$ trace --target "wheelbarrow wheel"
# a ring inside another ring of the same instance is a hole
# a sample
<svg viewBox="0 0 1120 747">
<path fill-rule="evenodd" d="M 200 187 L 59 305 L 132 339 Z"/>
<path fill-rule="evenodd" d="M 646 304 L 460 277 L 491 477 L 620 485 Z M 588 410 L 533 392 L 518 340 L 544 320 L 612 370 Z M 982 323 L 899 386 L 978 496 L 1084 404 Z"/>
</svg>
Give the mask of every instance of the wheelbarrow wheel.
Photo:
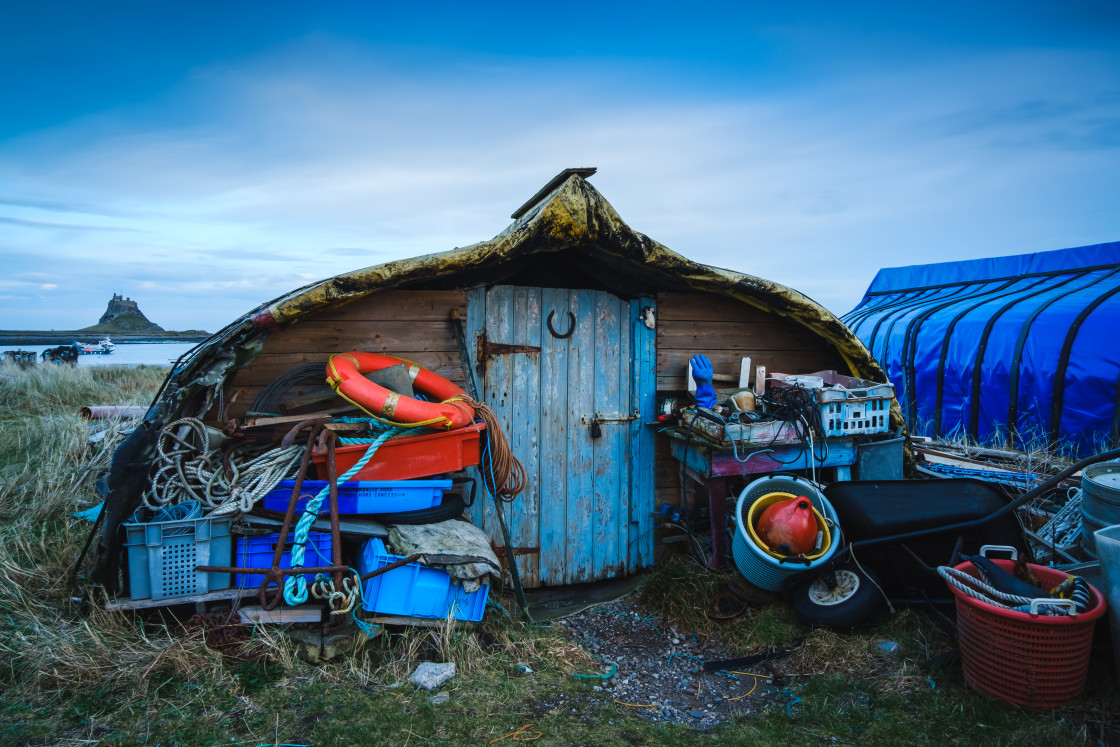
<svg viewBox="0 0 1120 747">
<path fill-rule="evenodd" d="M 842 562 L 831 565 L 810 578 L 797 581 L 791 590 L 791 603 L 800 621 L 806 625 L 825 627 L 836 630 L 849 630 L 867 623 L 884 608 L 884 599 L 878 587 L 878 579 L 871 571 L 863 569 L 851 562 Z"/>
</svg>

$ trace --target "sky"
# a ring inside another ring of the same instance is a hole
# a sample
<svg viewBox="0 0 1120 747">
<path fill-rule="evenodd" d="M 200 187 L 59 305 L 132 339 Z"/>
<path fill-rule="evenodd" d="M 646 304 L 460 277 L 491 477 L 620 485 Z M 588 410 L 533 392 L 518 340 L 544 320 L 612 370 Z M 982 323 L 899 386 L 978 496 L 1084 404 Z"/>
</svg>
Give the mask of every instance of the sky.
<svg viewBox="0 0 1120 747">
<path fill-rule="evenodd" d="M 895 2 L 705 3 L 513 3 L 67 2 L 6 3 L 0 28 L 0 329 L 72 329 L 95 323 L 114 292 L 133 298 L 149 318 L 168 329 L 218 329 L 259 305 L 304 284 L 350 270 L 476 243 L 502 232 L 515 209 L 565 167 L 598 167 L 591 181 L 630 226 L 691 259 L 785 283 L 841 315 L 856 306 L 878 268 L 1050 250 L 1120 240 L 1120 4 L 1107 0 L 904 3 Z"/>
</svg>

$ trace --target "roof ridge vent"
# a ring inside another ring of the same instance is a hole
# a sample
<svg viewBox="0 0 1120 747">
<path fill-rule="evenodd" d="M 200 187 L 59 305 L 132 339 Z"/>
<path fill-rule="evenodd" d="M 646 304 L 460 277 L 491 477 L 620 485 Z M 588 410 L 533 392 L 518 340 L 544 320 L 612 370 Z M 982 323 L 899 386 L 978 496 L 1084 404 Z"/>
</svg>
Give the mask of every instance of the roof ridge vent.
<svg viewBox="0 0 1120 747">
<path fill-rule="evenodd" d="M 578 175 L 585 180 L 597 172 L 597 167 L 578 167 L 566 169 L 552 179 L 526 202 L 511 215 L 511 219 L 518 220 L 545 199 L 548 195 L 574 175 Z"/>
</svg>

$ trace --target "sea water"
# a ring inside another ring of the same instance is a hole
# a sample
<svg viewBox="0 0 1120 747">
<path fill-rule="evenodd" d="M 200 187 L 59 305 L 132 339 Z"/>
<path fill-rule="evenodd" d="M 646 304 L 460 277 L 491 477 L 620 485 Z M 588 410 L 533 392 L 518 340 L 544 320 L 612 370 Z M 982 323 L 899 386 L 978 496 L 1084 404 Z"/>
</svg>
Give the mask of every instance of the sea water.
<svg viewBox="0 0 1120 747">
<path fill-rule="evenodd" d="M 183 354 L 198 343 L 169 342 L 151 343 L 134 343 L 116 342 L 114 352 L 107 354 L 83 354 L 78 356 L 78 366 L 121 365 L 127 366 L 150 365 L 169 367 Z M 33 351 L 40 355 L 43 350 L 57 346 L 49 345 L 25 345 L 23 346 L 0 346 L 0 351 L 16 350 Z"/>
</svg>

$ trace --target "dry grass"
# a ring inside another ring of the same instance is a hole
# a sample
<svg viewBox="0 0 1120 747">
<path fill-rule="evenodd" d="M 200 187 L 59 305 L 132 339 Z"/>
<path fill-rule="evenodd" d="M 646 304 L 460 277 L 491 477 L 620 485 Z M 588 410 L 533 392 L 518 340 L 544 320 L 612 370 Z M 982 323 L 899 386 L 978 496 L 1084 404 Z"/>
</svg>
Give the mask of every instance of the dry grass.
<svg viewBox="0 0 1120 747">
<path fill-rule="evenodd" d="M 222 679 L 219 658 L 198 639 L 171 636 L 164 626 L 141 626 L 129 617 L 87 609 L 75 602 L 66 577 L 91 525 L 68 515 L 100 502 L 92 487 L 97 474 L 106 468 L 127 423 L 105 421 L 95 427 L 107 429 L 107 436 L 95 444 L 89 444 L 90 425 L 78 416 L 79 407 L 89 404 L 146 404 L 163 376 L 163 370 L 146 367 L 132 369 L 40 366 L 27 369 L 4 366 L 0 380 L 0 603 L 6 615 L 0 618 L 0 655 L 9 663 L 4 676 L 12 684 L 33 688 L 44 698 L 60 698 L 70 693 L 126 688 L 142 696 L 154 676 Z"/>
<path fill-rule="evenodd" d="M 551 743 L 623 744 L 688 741 L 702 736 L 649 724 L 597 697 L 569 674 L 594 670 L 598 663 L 566 636 L 491 613 L 476 627 L 451 626 L 381 634 L 355 654 L 311 666 L 299 660 L 293 643 L 273 626 L 253 627 L 249 642 L 226 655 L 206 645 L 204 629 L 165 616 L 107 613 L 74 601 L 64 577 L 90 526 L 68 515 L 98 502 L 92 483 L 107 464 L 122 423 L 101 444 L 88 444 L 89 425 L 78 418 L 78 407 L 88 404 L 146 404 L 163 379 L 162 370 L 74 369 L 52 367 L 43 371 L 0 368 L 0 742 L 25 744 L 96 743 L 335 743 L 359 734 L 369 744 L 484 743 L 533 721 Z M 795 678 L 803 705 L 789 712 L 782 701 L 771 711 L 730 723 L 715 739 L 730 743 L 839 741 L 891 744 L 907 742 L 918 728 L 946 742 L 1012 743 L 1035 731 L 1051 742 L 1068 743 L 1074 727 L 1080 740 L 1092 743 L 1115 733 L 1115 718 L 1104 699 L 1088 700 L 1062 712 L 1071 728 L 1054 718 L 1008 714 L 965 691 L 954 671 L 938 673 L 936 694 L 919 663 L 949 648 L 949 642 L 926 618 L 905 611 L 867 634 L 845 635 L 802 628 L 778 598 L 731 622 L 718 624 L 705 616 L 708 604 L 734 577 L 709 574 L 685 560 L 664 564 L 642 589 L 642 601 L 669 625 L 718 639 L 742 654 L 782 645 L 802 635 L 805 642 L 779 665 Z M 456 661 L 459 674 L 450 687 L 454 699 L 440 711 L 412 688 L 393 688 L 422 660 Z M 876 645 L 886 639 L 901 644 L 901 653 L 889 654 Z M 534 675 L 515 677 L 516 662 L 528 663 Z"/>
<path fill-rule="evenodd" d="M 8 664 L 0 673 L 5 683 L 35 692 L 36 699 L 49 702 L 92 693 L 128 693 L 124 705 L 147 696 L 153 688 L 168 681 L 204 684 L 206 689 L 238 694 L 243 688 L 233 666 L 246 660 L 266 661 L 281 685 L 324 683 L 369 686 L 403 680 L 420 660 L 456 661 L 459 672 L 468 677 L 506 669 L 512 662 L 525 661 L 536 670 L 575 671 L 590 665 L 590 657 L 561 637 L 494 615 L 478 629 L 449 623 L 433 630 L 421 628 L 379 636 L 365 648 L 368 654 L 344 657 L 312 669 L 298 662 L 295 645 L 274 627 L 256 626 L 244 647 L 225 647 L 226 655 L 206 645 L 205 628 L 152 614 L 145 619 L 128 614 L 109 613 L 71 598 L 82 593 L 67 586 L 66 575 L 91 525 L 68 515 L 100 502 L 92 487 L 97 476 L 106 468 L 129 423 L 102 423 L 109 433 L 100 443 L 89 444 L 90 424 L 80 419 L 77 411 L 86 404 L 147 404 L 162 380 L 162 370 L 50 367 L 23 369 L 5 367 L 0 374 L 0 553 L 0 657 Z"/>
</svg>

